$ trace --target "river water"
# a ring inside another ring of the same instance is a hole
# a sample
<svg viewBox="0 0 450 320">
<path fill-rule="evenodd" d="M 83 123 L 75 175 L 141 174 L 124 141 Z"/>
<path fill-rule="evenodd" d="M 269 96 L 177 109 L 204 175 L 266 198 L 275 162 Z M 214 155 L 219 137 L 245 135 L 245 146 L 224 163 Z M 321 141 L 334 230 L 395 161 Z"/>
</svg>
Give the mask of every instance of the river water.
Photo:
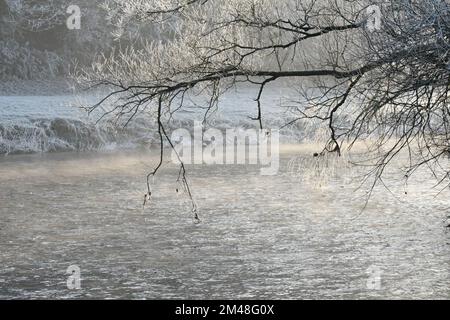
<svg viewBox="0 0 450 320">
<path fill-rule="evenodd" d="M 200 224 L 194 223 L 186 195 L 176 191 L 178 168 L 167 163 L 153 182 L 155 196 L 144 210 L 142 203 L 145 186 L 145 175 L 154 167 L 156 155 L 138 152 L 64 153 L 13 155 L 0 158 L 0 299 L 62 298 L 201 299 L 258 298 L 277 299 L 330 298 L 341 299 L 390 298 L 450 298 L 450 233 L 446 230 L 444 220 L 449 211 L 449 192 L 433 189 L 434 180 L 425 171 L 405 185 L 396 170 L 386 182 L 390 189 L 377 187 L 365 209 L 365 187 L 358 188 L 359 170 L 344 166 L 319 170 L 311 159 L 310 150 L 300 146 L 282 151 L 280 171 L 276 176 L 261 176 L 257 166 L 188 166 L 188 176 L 201 220 Z M 81 290 L 68 290 L 66 269 L 75 265 L 81 269 Z"/>
</svg>

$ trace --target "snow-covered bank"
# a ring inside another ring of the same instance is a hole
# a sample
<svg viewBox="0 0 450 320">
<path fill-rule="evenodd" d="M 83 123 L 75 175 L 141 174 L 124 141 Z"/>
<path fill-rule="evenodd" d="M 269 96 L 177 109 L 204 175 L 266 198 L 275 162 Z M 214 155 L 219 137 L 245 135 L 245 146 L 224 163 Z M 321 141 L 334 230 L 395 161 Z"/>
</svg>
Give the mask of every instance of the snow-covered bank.
<svg viewBox="0 0 450 320">
<path fill-rule="evenodd" d="M 0 96 L 0 154 L 29 153 L 63 151 L 78 151 L 133 148 L 150 145 L 157 140 L 157 132 L 151 112 L 139 115 L 125 127 L 116 123 L 111 119 L 105 119 L 97 123 L 100 114 L 107 110 L 108 106 L 96 113 L 89 115 L 85 110 L 80 109 L 80 105 L 93 105 L 103 96 L 94 94 L 81 97 L 72 95 L 40 96 Z M 256 115 L 256 105 L 254 101 L 254 88 L 240 88 L 227 93 L 220 102 L 219 107 L 208 120 L 207 127 L 213 127 L 220 130 L 225 130 L 229 128 L 258 128 L 258 122 L 250 119 Z M 264 126 L 268 129 L 278 129 L 295 116 L 282 105 L 286 102 L 285 93 L 281 88 L 269 88 L 264 97 L 263 104 L 263 114 Z M 201 106 L 205 104 L 198 96 L 188 103 L 186 108 L 175 114 L 172 120 L 168 123 L 169 131 L 180 128 L 193 131 L 194 125 L 194 120 L 203 120 L 204 110 Z M 281 143 L 299 143 L 312 136 L 313 128 L 300 127 L 305 123 L 299 123 L 281 130 Z"/>
<path fill-rule="evenodd" d="M 91 118 L 83 111 L 77 107 L 77 102 L 73 96 L 2 96 L 0 100 L 0 154 L 7 154 L 64 151 L 81 151 L 114 148 L 118 146 L 130 146 L 134 143 L 140 143 L 139 139 L 148 139 L 138 133 L 144 131 L 137 128 L 139 123 L 137 120 L 132 127 L 126 128 L 114 125 L 106 120 L 100 124 L 95 124 L 95 119 Z"/>
</svg>

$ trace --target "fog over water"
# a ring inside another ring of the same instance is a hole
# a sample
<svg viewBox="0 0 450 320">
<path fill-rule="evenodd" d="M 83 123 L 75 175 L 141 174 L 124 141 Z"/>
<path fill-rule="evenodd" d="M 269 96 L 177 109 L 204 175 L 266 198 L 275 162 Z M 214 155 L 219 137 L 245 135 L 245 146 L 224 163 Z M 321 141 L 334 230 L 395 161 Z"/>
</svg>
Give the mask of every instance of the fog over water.
<svg viewBox="0 0 450 320">
<path fill-rule="evenodd" d="M 176 192 L 178 167 L 169 165 L 156 177 L 154 197 L 150 206 L 143 210 L 142 203 L 144 176 L 156 161 L 155 155 L 139 153 L 17 155 L 0 159 L 0 213 L 2 217 L 0 225 L 0 298 L 287 298 L 449 298 L 449 233 L 444 229 L 443 217 L 448 208 L 448 193 L 436 194 L 429 179 L 423 178 L 409 183 L 406 196 L 400 177 L 393 176 L 389 183 L 393 196 L 384 189 L 377 190 L 363 213 L 359 214 L 365 202 L 363 189 L 357 189 L 355 172 L 345 170 L 319 182 L 319 178 L 289 166 L 293 159 L 309 162 L 311 152 L 297 150 L 283 152 L 279 175 L 263 177 L 256 166 L 189 166 L 189 177 L 202 222 L 194 225 L 187 196 Z M 67 268 L 75 264 L 81 268 L 82 290 L 72 292 L 66 288 Z M 370 278 L 381 273 L 379 280 Z"/>
<path fill-rule="evenodd" d="M 147 152 L 150 140 L 155 138 L 145 118 L 138 119 L 126 132 L 115 127 L 97 126 L 77 107 L 73 96 L 48 97 L 0 97 L 1 108 L 0 207 L 0 298 L 192 298 L 197 299 L 220 298 L 450 298 L 449 256 L 450 242 L 445 220 L 449 208 L 448 191 L 433 188 L 436 182 L 428 171 L 419 172 L 405 185 L 400 163 L 395 163 L 385 182 L 388 189 L 377 186 L 365 209 L 367 185 L 359 188 L 361 177 L 367 169 L 350 165 L 348 156 L 338 159 L 316 159 L 312 155 L 323 148 L 294 128 L 282 132 L 280 172 L 274 176 L 261 176 L 259 165 L 188 165 L 188 177 L 201 221 L 195 225 L 188 198 L 177 183 L 178 167 L 166 162 L 153 181 L 154 194 L 150 204 L 144 210 L 145 177 L 157 164 L 158 151 Z M 256 126 L 247 118 L 255 113 L 255 107 L 247 93 L 235 94 L 234 99 L 225 99 L 213 125 L 222 129 L 236 125 L 248 128 Z M 267 122 L 275 127 L 277 115 L 285 115 L 276 90 L 267 96 Z M 67 267 L 80 266 L 82 290 L 67 290 Z M 197 113 L 195 106 L 181 116 L 175 124 L 189 128 L 192 122 L 188 116 Z M 236 104 L 247 94 L 248 103 Z"/>
</svg>

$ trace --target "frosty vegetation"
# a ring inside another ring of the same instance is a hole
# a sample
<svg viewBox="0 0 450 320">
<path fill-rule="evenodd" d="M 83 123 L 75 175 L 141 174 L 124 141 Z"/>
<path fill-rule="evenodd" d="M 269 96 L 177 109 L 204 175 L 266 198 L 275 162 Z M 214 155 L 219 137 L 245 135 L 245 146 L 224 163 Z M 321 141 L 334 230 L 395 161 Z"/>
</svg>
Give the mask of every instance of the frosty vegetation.
<svg viewBox="0 0 450 320">
<path fill-rule="evenodd" d="M 244 83 L 258 87 L 254 108 L 254 124 L 264 129 L 264 107 L 260 101 L 268 84 L 288 83 L 299 92 L 297 98 L 289 107 L 298 116 L 285 125 L 315 121 L 328 131 L 328 137 L 322 150 L 318 150 L 317 155 L 333 154 L 340 155 L 359 141 L 371 142 L 365 161 L 375 182 L 382 179 L 386 166 L 405 151 L 409 161 L 404 173 L 407 179 L 421 166 L 428 166 L 441 183 L 446 183 L 449 177 L 448 156 L 450 151 L 448 92 L 450 81 L 450 3 L 444 0 L 350 0 L 105 0 L 99 5 L 83 0 L 78 5 L 83 9 L 83 28 L 78 32 L 62 30 L 60 18 L 67 1 L 42 1 L 0 0 L 1 25 L 1 34 L 0 57 L 12 62 L 2 65 L 2 73 L 22 77 L 46 73 L 58 73 L 60 68 L 68 68 L 73 60 L 80 62 L 75 75 L 81 86 L 108 89 L 108 93 L 91 111 L 106 103 L 115 105 L 109 112 L 127 123 L 139 113 L 145 112 L 154 116 L 161 144 L 161 157 L 165 146 L 172 146 L 165 127 L 173 114 L 185 106 L 185 98 L 195 93 L 210 97 L 205 108 L 205 120 L 217 108 L 221 95 L 231 88 Z M 381 10 L 381 28 L 374 30 L 367 27 L 373 17 L 368 16 L 368 7 L 376 5 Z M 38 46 L 36 34 L 47 34 L 58 30 L 58 36 L 53 37 L 54 50 Z M 15 58 L 17 67 L 9 69 Z M 89 64 L 97 56 L 89 69 L 82 66 Z"/>
<path fill-rule="evenodd" d="M 450 150 L 448 94 L 450 69 L 449 58 L 450 4 L 443 0 L 348 1 L 330 0 L 187 0 L 183 1 L 161 0 L 145 1 L 141 0 L 125 1 L 116 0 L 108 2 L 109 21 L 116 27 L 114 32 L 117 37 L 131 24 L 136 23 L 151 25 L 165 35 L 162 39 L 148 39 L 142 48 L 128 47 L 120 52 L 97 60 L 92 69 L 80 74 L 79 80 L 86 84 L 106 87 L 112 91 L 99 104 L 116 99 L 114 114 L 131 120 L 139 112 L 154 112 L 161 136 L 161 144 L 171 145 L 164 128 L 169 115 L 184 107 L 184 97 L 193 93 L 207 94 L 210 98 L 205 117 L 216 108 L 221 95 L 227 90 L 241 83 L 253 84 L 259 88 L 259 94 L 255 98 L 255 121 L 259 127 L 264 128 L 264 108 L 260 101 L 266 85 L 288 79 L 298 91 L 298 98 L 291 106 L 299 116 L 287 125 L 300 121 L 317 121 L 328 128 L 328 140 L 319 156 L 329 153 L 341 154 L 344 146 L 350 148 L 358 141 L 372 141 L 366 160 L 375 182 L 380 180 L 387 165 L 403 151 L 407 151 L 409 159 L 405 174 L 406 179 L 420 166 L 428 165 L 441 182 L 447 181 L 449 171 L 447 159 Z M 367 28 L 370 18 L 367 8 L 377 4 L 381 13 L 381 28 L 372 31 Z"/>
<path fill-rule="evenodd" d="M 76 66 L 80 67 L 90 65 L 95 57 L 102 54 L 107 54 L 116 48 L 130 45 L 131 38 L 134 43 L 139 37 L 132 27 L 119 39 L 110 31 L 115 30 L 107 18 L 109 14 L 98 1 L 79 0 L 75 1 L 67 0 L 0 0 L 0 79 L 7 80 L 17 79 L 22 80 L 52 79 L 66 76 Z M 71 30 L 67 28 L 66 23 L 68 17 L 67 8 L 75 4 L 80 7 L 82 26 L 81 30 Z M 149 30 L 145 30 L 146 35 L 150 34 Z"/>
</svg>

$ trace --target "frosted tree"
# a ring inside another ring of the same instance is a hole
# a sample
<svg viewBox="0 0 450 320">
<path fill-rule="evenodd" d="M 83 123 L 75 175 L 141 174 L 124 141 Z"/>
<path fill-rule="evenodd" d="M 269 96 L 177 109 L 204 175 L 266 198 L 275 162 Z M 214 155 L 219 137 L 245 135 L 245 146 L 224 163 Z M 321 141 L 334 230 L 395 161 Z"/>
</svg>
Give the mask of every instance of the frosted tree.
<svg viewBox="0 0 450 320">
<path fill-rule="evenodd" d="M 98 54 L 105 53 L 112 50 L 114 39 L 110 31 L 111 27 L 106 20 L 106 14 L 98 4 L 85 0 L 75 2 L 67 0 L 0 0 L 0 67 L 2 71 L 0 77 L 7 79 L 15 78 L 24 79 L 41 79 L 67 76 L 72 65 L 77 64 L 82 65 L 91 63 L 92 59 Z M 67 28 L 66 22 L 70 15 L 67 9 L 75 3 L 81 10 L 81 30 L 71 30 Z"/>
<path fill-rule="evenodd" d="M 328 153 L 341 154 L 344 145 L 350 149 L 358 140 L 373 141 L 366 159 L 372 159 L 374 183 L 381 178 L 386 167 L 401 151 L 407 150 L 410 157 L 407 178 L 420 166 L 427 165 L 435 172 L 444 167 L 442 181 L 448 178 L 449 171 L 445 161 L 450 149 L 448 93 L 450 77 L 449 51 L 450 31 L 450 4 L 443 0 L 346 1 L 336 0 L 137 0 L 112 0 L 105 3 L 111 22 L 116 26 L 115 34 L 120 37 L 121 30 L 137 22 L 150 25 L 166 36 L 161 39 L 151 39 L 140 49 L 130 47 L 117 54 L 99 59 L 90 70 L 81 73 L 79 79 L 85 84 L 107 87 L 111 92 L 92 109 L 116 98 L 114 113 L 128 121 L 141 111 L 155 114 L 161 145 L 161 157 L 164 152 L 163 145 L 172 145 L 165 129 L 167 120 L 165 116 L 183 108 L 184 96 L 194 91 L 210 94 L 210 102 L 206 114 L 215 108 L 221 95 L 229 89 L 241 83 L 248 83 L 259 87 L 259 92 L 255 98 L 255 122 L 259 127 L 264 128 L 264 107 L 260 102 L 267 84 L 290 78 L 300 93 L 295 108 L 298 116 L 286 125 L 307 120 L 320 122 L 328 129 L 329 137 L 322 150 L 318 150 L 318 156 Z M 161 163 L 149 177 L 156 173 Z"/>
</svg>

